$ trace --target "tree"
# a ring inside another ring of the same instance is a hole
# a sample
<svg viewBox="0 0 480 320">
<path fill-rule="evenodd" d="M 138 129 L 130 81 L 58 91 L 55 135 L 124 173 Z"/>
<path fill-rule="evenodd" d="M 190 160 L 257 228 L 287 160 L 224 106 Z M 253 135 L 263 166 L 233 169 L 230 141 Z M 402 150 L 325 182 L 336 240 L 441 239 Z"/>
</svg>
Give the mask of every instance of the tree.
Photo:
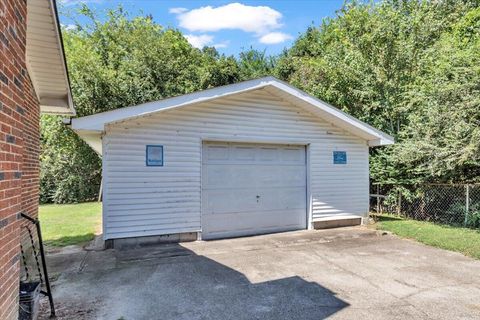
<svg viewBox="0 0 480 320">
<path fill-rule="evenodd" d="M 192 47 L 178 30 L 161 26 L 148 17 L 131 17 L 120 7 L 109 12 L 105 21 L 100 21 L 86 5 L 78 13 L 89 21 L 64 32 L 65 47 L 71 80 L 74 100 L 79 117 L 257 77 L 273 74 L 315 96 L 396 137 L 396 145 L 371 150 L 370 165 L 372 179 L 380 182 L 403 183 L 466 181 L 480 181 L 480 87 L 479 0 L 385 0 L 380 2 L 347 2 L 334 17 L 325 19 L 319 27 L 311 26 L 297 38 L 293 46 L 275 58 L 252 48 L 240 53 L 238 59 L 219 54 L 215 48 L 206 47 L 201 50 Z M 42 146 L 41 201 L 68 202 L 82 201 L 95 198 L 100 182 L 100 160 L 96 154 L 56 117 L 42 116 Z"/>
<path fill-rule="evenodd" d="M 441 38 L 433 47 L 426 51 L 421 60 L 422 71 L 412 85 L 408 93 L 409 109 L 414 110 L 409 116 L 407 125 L 401 134 L 401 141 L 394 149 L 395 159 L 407 167 L 416 168 L 416 173 L 426 177 L 432 181 L 478 181 L 480 174 L 480 7 L 468 13 L 454 25 L 451 31 L 443 34 Z"/>
<path fill-rule="evenodd" d="M 151 17 L 131 17 L 120 7 L 109 12 L 105 21 L 100 21 L 90 9 L 84 5 L 78 14 L 88 19 L 87 23 L 77 24 L 76 28 L 63 30 L 64 40 L 74 102 L 79 117 L 187 93 L 198 90 L 235 82 L 240 79 L 239 68 L 234 58 L 218 54 L 213 48 L 201 50 L 192 47 L 178 30 L 163 27 L 152 21 Z M 42 152 L 41 157 L 41 202 L 52 201 L 58 203 L 83 201 L 95 198 L 99 190 L 101 162 L 97 154 L 92 150 L 69 129 L 65 127 L 58 117 L 43 116 L 41 123 Z"/>
<path fill-rule="evenodd" d="M 276 58 L 271 56 L 266 55 L 266 51 L 261 51 L 251 48 L 247 50 L 240 52 L 238 61 L 240 72 L 240 77 L 245 80 L 248 79 L 252 79 L 270 75 L 273 73 L 276 65 Z"/>
<path fill-rule="evenodd" d="M 429 91 L 426 83 L 441 72 L 441 65 L 427 64 L 426 55 L 433 62 L 438 63 L 436 55 L 442 54 L 457 23 L 478 4 L 474 1 L 444 1 L 386 0 L 379 3 L 369 3 L 349 2 L 332 18 L 325 19 L 319 27 L 311 26 L 278 61 L 276 72 L 281 78 L 334 105 L 368 123 L 394 136 L 398 142 L 395 146 L 372 149 L 371 154 L 371 174 L 373 179 L 382 182 L 419 182 L 433 180 L 452 180 L 456 171 L 453 152 L 448 158 L 452 161 L 448 166 L 454 170 L 448 174 L 446 162 L 427 171 L 432 150 L 412 156 L 418 144 L 426 133 L 415 129 L 422 127 L 433 134 L 427 144 L 442 144 L 447 148 L 459 147 L 452 141 L 442 141 L 430 126 L 434 127 L 447 120 L 446 110 L 452 105 L 433 97 L 442 95 L 437 83 L 431 82 Z M 464 57 L 459 62 L 462 67 L 479 65 L 477 60 L 465 61 L 474 51 L 466 53 L 464 48 L 450 48 L 457 53 L 457 58 Z M 475 92 L 471 90 L 465 101 L 456 100 L 470 111 L 464 110 L 465 114 L 475 113 Z M 445 118 L 425 123 L 423 115 L 433 111 Z M 460 98 L 466 87 L 451 88 L 451 97 Z M 437 99 L 439 109 L 432 108 L 430 99 Z M 471 126 L 458 130 L 457 134 L 464 130 L 470 134 Z M 472 163 L 471 152 L 465 162 Z M 474 80 L 473 73 L 464 79 Z M 458 174 L 457 179 L 464 179 L 464 175 Z M 445 124 L 452 125 L 452 119 Z M 449 59 L 446 52 L 444 59 Z M 451 62 L 443 61 L 445 65 Z"/>
<path fill-rule="evenodd" d="M 41 159 L 40 182 L 40 203 L 52 202 L 59 203 L 68 203 L 93 200 L 97 197 L 101 176 L 101 161 L 98 155 L 71 130 L 64 125 L 59 117 L 49 116 L 41 116 L 41 138 L 42 150 L 40 158 Z"/>
</svg>

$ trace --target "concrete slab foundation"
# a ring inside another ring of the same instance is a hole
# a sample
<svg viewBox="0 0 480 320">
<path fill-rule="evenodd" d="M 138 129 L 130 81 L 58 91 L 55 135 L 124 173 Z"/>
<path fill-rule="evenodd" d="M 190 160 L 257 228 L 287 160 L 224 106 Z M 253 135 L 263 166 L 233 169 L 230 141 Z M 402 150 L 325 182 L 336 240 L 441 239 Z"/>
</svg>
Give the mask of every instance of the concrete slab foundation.
<svg viewBox="0 0 480 320">
<path fill-rule="evenodd" d="M 139 237 L 127 238 L 111 239 L 105 240 L 105 249 L 112 249 L 125 250 L 137 248 L 162 244 L 167 243 L 174 243 L 194 241 L 198 239 L 198 232 L 192 232 L 190 233 L 183 233 L 153 236 Z"/>
<path fill-rule="evenodd" d="M 342 227 L 357 226 L 362 224 L 362 216 L 357 216 L 349 215 L 347 216 L 336 216 L 323 218 L 313 221 L 313 225 L 314 229 L 324 229 L 337 228 Z"/>
</svg>

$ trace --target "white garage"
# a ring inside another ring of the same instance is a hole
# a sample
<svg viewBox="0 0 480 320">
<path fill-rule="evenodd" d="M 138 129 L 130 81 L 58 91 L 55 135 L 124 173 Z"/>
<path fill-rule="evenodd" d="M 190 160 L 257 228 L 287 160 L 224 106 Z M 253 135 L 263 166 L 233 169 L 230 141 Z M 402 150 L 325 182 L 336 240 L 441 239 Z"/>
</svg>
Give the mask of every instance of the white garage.
<svg viewBox="0 0 480 320">
<path fill-rule="evenodd" d="M 170 240 L 223 238 L 310 228 L 319 222 L 352 217 L 365 217 L 368 211 L 369 197 L 369 148 L 393 143 L 392 137 L 273 77 L 267 77 L 202 91 L 80 118 L 73 119 L 71 126 L 103 158 L 103 235 L 106 240 L 147 237 Z"/>
</svg>

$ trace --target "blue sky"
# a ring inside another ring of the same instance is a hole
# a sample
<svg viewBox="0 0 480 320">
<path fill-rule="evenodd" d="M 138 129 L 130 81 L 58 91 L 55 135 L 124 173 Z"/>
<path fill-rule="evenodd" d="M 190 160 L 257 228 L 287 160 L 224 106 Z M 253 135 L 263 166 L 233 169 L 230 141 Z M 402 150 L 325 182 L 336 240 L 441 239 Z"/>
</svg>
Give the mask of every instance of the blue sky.
<svg viewBox="0 0 480 320">
<path fill-rule="evenodd" d="M 131 0 L 120 1 L 114 0 L 59 0 L 61 8 L 60 20 L 66 27 L 73 22 L 61 12 L 72 12 L 80 2 L 85 2 L 101 16 L 110 8 L 114 8 L 121 4 L 131 15 L 146 14 L 151 14 L 156 22 L 164 26 L 179 28 L 193 46 L 200 47 L 204 45 L 215 46 L 220 53 L 237 55 L 242 49 L 253 48 L 265 51 L 269 54 L 278 54 L 286 47 L 290 47 L 294 39 L 311 24 L 319 25 L 324 17 L 335 16 L 335 11 L 342 7 L 344 0 L 311 0 L 289 1 L 284 0 L 262 1 L 209 1 L 191 0 L 187 1 Z"/>
</svg>

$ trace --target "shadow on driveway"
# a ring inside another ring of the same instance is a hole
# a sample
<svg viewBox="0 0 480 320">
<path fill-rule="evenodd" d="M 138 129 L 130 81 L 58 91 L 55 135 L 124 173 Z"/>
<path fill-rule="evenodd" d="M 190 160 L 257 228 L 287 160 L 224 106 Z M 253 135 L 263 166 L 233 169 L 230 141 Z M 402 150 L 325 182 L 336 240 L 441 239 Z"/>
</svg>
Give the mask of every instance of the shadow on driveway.
<svg viewBox="0 0 480 320">
<path fill-rule="evenodd" d="M 297 275 L 260 282 L 252 282 L 242 273 L 212 259 L 198 254 L 178 244 L 168 244 L 120 251 L 114 250 L 95 252 L 96 258 L 89 257 L 83 264 L 82 270 L 62 276 L 57 282 L 54 289 L 59 319 L 150 319 L 324 319 L 344 308 L 350 304 L 336 297 L 335 293 L 317 283 L 307 281 Z M 262 260 L 260 255 L 258 273 L 270 274 L 269 266 L 261 267 Z"/>
<path fill-rule="evenodd" d="M 49 269 L 55 279 L 53 291 L 59 319 L 235 319 L 376 319 L 383 320 L 406 319 L 480 319 L 480 281 L 478 277 L 480 262 L 456 253 L 434 248 L 364 228 L 359 227 L 317 231 L 303 231 L 235 239 L 154 246 L 125 250 L 86 251 L 81 248 L 65 248 L 48 256 Z"/>
<path fill-rule="evenodd" d="M 307 281 L 298 276 L 294 276 L 256 283 L 252 283 L 244 274 L 205 256 L 200 255 L 178 244 L 160 246 L 116 252 L 118 266 L 149 264 L 157 266 L 150 273 L 135 278 L 144 282 L 141 289 L 137 291 L 137 299 L 128 307 L 122 306 L 123 314 L 129 313 L 128 318 L 137 316 L 141 319 L 153 318 L 158 311 L 167 319 L 323 319 L 346 307 L 347 303 L 336 297 L 332 291 L 316 283 Z M 260 268 L 259 272 L 269 273 L 268 266 L 264 269 Z M 150 272 L 148 267 L 145 272 Z"/>
</svg>

